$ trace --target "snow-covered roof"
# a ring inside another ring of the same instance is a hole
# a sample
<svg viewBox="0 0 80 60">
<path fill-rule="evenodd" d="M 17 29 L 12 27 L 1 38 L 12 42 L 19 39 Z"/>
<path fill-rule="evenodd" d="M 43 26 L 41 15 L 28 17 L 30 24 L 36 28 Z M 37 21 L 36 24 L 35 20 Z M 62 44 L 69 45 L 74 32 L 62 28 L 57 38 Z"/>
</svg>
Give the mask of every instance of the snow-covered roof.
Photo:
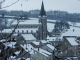
<svg viewBox="0 0 80 60">
<path fill-rule="evenodd" d="M 17 36 L 19 34 L 13 34 L 13 36 Z"/>
<path fill-rule="evenodd" d="M 29 19 L 34 20 L 38 20 L 38 18 L 34 18 L 28 17 Z"/>
<path fill-rule="evenodd" d="M 53 50 L 55 49 L 55 47 L 49 44 L 46 45 Z"/>
<path fill-rule="evenodd" d="M 40 48 L 39 47 L 39 51 L 36 51 L 47 57 L 51 55 L 51 53 L 47 51 Z"/>
<path fill-rule="evenodd" d="M 61 41 L 58 39 L 62 39 L 62 37 L 49 37 L 48 35 L 47 40 L 52 41 L 57 41 L 55 40 L 59 41 L 57 40 Z"/>
<path fill-rule="evenodd" d="M 27 25 L 31 24 L 29 25 L 33 24 L 31 25 L 35 24 L 33 25 L 40 24 L 39 21 L 39 19 L 35 19 L 37 20 L 27 20 L 21 21 L 20 20 L 19 25 L 22 25 L 29 24 Z M 12 25 L 16 25 L 17 24 L 17 20 L 15 20 L 12 24 Z"/>
<path fill-rule="evenodd" d="M 48 44 L 50 43 L 48 39 L 48 41 L 43 40 L 37 41 L 37 40 L 31 43 L 31 45 L 35 48 L 41 48 L 43 45 Z"/>
<path fill-rule="evenodd" d="M 28 60 L 30 60 L 30 58 L 25 59 Z"/>
<path fill-rule="evenodd" d="M 25 51 L 31 53 L 29 54 L 34 54 L 33 50 L 31 50 L 35 48 L 30 44 L 23 44 L 25 45 L 21 45 L 20 44 L 21 48 L 22 46 Z M 26 48 L 27 48 L 27 49 L 26 50 Z"/>
<path fill-rule="evenodd" d="M 71 45 L 78 45 L 78 43 L 76 42 L 74 37 L 67 37 L 67 39 Z"/>
<path fill-rule="evenodd" d="M 36 38 L 31 34 L 21 34 L 25 40 L 36 40 Z"/>
<path fill-rule="evenodd" d="M 15 29 L 15 30 L 16 34 L 19 30 L 19 33 L 23 33 L 21 32 L 24 31 L 24 33 L 32 33 L 30 32 L 37 33 L 35 32 L 39 29 L 37 28 L 24 28 L 20 29 Z M 12 33 L 12 32 L 14 29 L 5 29 L 1 32 L 4 33 Z"/>
<path fill-rule="evenodd" d="M 1 33 L 11 33 L 13 29 L 5 29 L 1 31 L 3 32 Z"/>
<path fill-rule="evenodd" d="M 21 51 L 15 51 L 17 52 L 13 52 L 17 55 L 17 57 L 20 52 Z"/>
<path fill-rule="evenodd" d="M 40 43 L 44 44 L 50 42 L 47 40 L 42 40 L 33 42 L 32 43 L 36 45 L 40 45 Z"/>
<path fill-rule="evenodd" d="M 41 44 L 42 42 L 43 44 L 49 42 L 46 40 L 40 40 Z"/>
<path fill-rule="evenodd" d="M 56 24 L 51 23 L 47 23 L 47 30 L 50 32 L 52 32 L 53 28 L 54 30 L 54 25 Z"/>
<path fill-rule="evenodd" d="M 35 42 L 37 41 L 33 42 L 32 43 L 36 45 L 40 45 L 40 42 Z"/>
<path fill-rule="evenodd" d="M 36 50 L 31 44 L 26 44 L 28 45 L 25 44 L 20 46 L 23 47 L 25 51 L 29 52 L 30 54 L 34 54 L 34 50 L 38 52 L 47 57 L 50 55 L 51 55 L 51 53 L 47 51 L 40 48 L 39 47 L 39 52 L 37 48 Z M 26 50 L 26 48 L 27 48 L 27 49 Z"/>
<path fill-rule="evenodd" d="M 14 59 L 14 60 L 17 60 L 15 59 L 16 58 L 16 56 L 10 56 L 10 58 L 7 60 Z M 18 59 L 17 59 L 18 60 Z"/>
<path fill-rule="evenodd" d="M 1 40 L 0 41 L 1 42 L 3 42 L 7 40 L 3 39 Z"/>
<path fill-rule="evenodd" d="M 15 42 L 8 42 L 6 43 L 2 43 L 7 47 L 5 48 L 9 47 L 14 48 L 16 47 L 14 45 L 17 43 Z"/>
</svg>

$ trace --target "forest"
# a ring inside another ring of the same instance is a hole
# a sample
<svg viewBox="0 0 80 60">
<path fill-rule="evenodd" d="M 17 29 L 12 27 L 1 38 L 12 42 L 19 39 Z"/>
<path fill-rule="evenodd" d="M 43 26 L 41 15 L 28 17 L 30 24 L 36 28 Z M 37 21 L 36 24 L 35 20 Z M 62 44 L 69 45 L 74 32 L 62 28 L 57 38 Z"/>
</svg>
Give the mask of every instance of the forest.
<svg viewBox="0 0 80 60">
<path fill-rule="evenodd" d="M 65 11 L 59 11 L 55 10 L 57 11 L 46 11 L 47 20 L 48 19 L 56 20 L 67 21 L 76 22 L 80 22 L 80 13 L 69 13 Z M 4 10 L 0 10 L 0 16 L 15 16 L 19 17 L 23 16 L 28 18 L 29 17 L 34 18 L 38 18 L 39 16 L 39 14 L 40 10 L 36 9 L 37 10 L 24 11 L 17 11 L 19 10 L 13 11 L 15 10 L 10 11 Z M 6 28 L 7 26 L 6 27 L 5 23 L 8 24 L 8 21 L 5 19 L 0 19 L 0 23 L 1 27 L 0 26 L 1 29 L 0 30 Z"/>
<path fill-rule="evenodd" d="M 80 22 L 80 13 L 69 13 L 65 11 L 60 11 L 56 10 L 54 11 L 46 11 L 47 19 L 58 20 L 70 21 L 75 22 Z M 15 10 L 10 11 L 4 10 L 0 10 L 0 15 L 4 15 L 5 17 L 5 15 L 10 16 L 19 16 L 19 17 L 23 16 L 27 17 L 38 18 L 39 16 L 39 14 L 40 10 L 36 9 L 37 10 L 24 11 L 17 11 L 19 10 L 13 11 Z"/>
</svg>

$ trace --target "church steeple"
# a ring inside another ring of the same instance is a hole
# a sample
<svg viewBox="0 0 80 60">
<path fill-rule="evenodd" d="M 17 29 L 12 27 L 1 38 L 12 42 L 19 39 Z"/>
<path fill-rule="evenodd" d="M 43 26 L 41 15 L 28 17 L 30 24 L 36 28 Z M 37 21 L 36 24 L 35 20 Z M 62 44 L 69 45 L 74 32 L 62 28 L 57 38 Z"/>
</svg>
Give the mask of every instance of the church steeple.
<svg viewBox="0 0 80 60">
<path fill-rule="evenodd" d="M 38 15 L 42 16 L 46 16 L 46 13 L 44 9 L 44 4 L 42 0 L 42 6 L 41 7 L 40 14 Z"/>
<path fill-rule="evenodd" d="M 38 39 L 41 40 L 45 40 L 47 37 L 47 20 L 46 13 L 44 7 L 43 1 L 42 0 L 42 4 L 39 16 L 39 23 L 41 23 L 41 24 L 38 31 Z"/>
</svg>

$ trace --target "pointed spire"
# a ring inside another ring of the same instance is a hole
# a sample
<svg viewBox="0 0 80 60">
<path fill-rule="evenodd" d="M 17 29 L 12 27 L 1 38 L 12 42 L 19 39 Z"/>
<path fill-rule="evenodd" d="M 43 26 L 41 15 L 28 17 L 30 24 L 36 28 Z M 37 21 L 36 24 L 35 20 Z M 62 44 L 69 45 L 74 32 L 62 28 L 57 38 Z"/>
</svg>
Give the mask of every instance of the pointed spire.
<svg viewBox="0 0 80 60">
<path fill-rule="evenodd" d="M 44 4 L 42 0 L 42 6 L 41 7 L 40 14 L 38 15 L 42 16 L 46 16 L 46 13 L 44 9 Z"/>
</svg>

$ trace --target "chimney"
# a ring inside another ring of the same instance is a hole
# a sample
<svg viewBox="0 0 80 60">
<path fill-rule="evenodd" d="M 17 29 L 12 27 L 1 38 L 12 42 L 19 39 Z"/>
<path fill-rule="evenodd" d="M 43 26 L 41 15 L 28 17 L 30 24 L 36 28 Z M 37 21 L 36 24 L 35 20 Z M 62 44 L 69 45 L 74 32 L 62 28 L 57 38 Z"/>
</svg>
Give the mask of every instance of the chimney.
<svg viewBox="0 0 80 60">
<path fill-rule="evenodd" d="M 38 46 L 38 50 L 39 52 L 39 48 Z"/>
</svg>

